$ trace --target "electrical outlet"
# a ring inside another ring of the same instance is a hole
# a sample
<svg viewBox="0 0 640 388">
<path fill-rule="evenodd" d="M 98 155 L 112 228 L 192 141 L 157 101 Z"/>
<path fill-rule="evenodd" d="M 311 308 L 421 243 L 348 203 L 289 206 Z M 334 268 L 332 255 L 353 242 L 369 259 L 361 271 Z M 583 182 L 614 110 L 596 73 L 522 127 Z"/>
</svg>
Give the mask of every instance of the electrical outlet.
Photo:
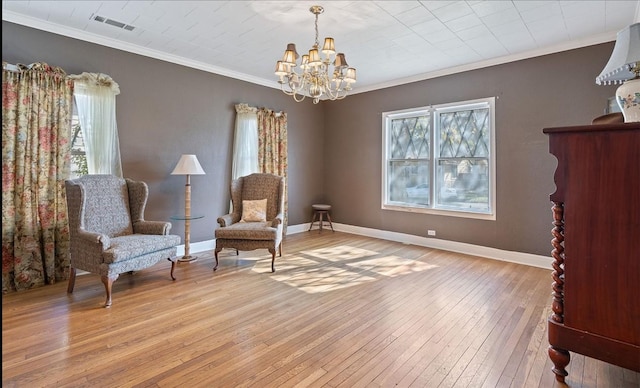
<svg viewBox="0 0 640 388">
<path fill-rule="evenodd" d="M 428 236 L 436 236 L 436 231 L 434 230 L 428 230 Z"/>
</svg>

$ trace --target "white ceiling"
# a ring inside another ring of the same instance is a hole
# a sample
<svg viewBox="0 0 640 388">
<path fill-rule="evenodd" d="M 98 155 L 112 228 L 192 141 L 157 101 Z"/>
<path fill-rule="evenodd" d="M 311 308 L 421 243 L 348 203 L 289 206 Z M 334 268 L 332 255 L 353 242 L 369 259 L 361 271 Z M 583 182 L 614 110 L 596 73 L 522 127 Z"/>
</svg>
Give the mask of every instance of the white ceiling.
<svg viewBox="0 0 640 388">
<path fill-rule="evenodd" d="M 358 81 L 354 86 L 354 93 L 362 92 L 452 73 L 615 40 L 617 31 L 640 20 L 640 0 L 535 1 L 511 0 L 423 1 L 76 1 L 12 1 L 2 0 L 2 16 L 4 20 L 99 44 L 271 87 L 278 87 L 274 73 L 276 61 L 281 58 L 287 43 L 296 43 L 297 51 L 304 54 L 315 41 L 314 15 L 308 11 L 311 5 L 322 5 L 326 11 L 318 17 L 319 41 L 328 36 L 334 37 L 337 51 L 344 52 L 349 65 L 357 69 Z M 92 20 L 97 15 L 136 27 L 130 31 Z"/>
</svg>

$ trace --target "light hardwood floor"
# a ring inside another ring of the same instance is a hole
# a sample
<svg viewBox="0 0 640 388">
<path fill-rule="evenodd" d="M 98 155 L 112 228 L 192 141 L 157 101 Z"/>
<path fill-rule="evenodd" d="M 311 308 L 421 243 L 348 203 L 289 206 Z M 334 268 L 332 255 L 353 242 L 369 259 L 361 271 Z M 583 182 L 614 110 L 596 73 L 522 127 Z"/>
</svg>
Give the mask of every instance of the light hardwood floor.
<svg viewBox="0 0 640 388">
<path fill-rule="evenodd" d="M 169 279 L 169 262 L 161 262 L 151 268 L 132 274 L 123 274 L 114 284 L 113 307 L 104 309 L 104 289 L 97 275 L 78 275 L 73 295 L 66 294 L 66 282 L 2 296 L 2 387 L 468 387 L 557 387 L 547 354 L 546 319 L 550 312 L 552 271 L 326 230 L 286 236 L 283 258 L 276 258 L 276 273 L 271 274 L 269 255 L 266 251 L 240 252 L 222 251 L 218 271 L 213 273 L 213 252 L 201 252 L 198 262 L 178 264 L 175 283 Z M 640 387 L 640 374 L 573 353 L 567 383 L 572 387 Z"/>
</svg>

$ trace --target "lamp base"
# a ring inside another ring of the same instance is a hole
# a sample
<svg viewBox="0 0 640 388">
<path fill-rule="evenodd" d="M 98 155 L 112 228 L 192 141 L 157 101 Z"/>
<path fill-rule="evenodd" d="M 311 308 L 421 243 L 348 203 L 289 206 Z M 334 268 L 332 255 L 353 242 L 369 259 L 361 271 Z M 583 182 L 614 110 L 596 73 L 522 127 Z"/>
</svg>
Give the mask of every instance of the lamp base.
<svg viewBox="0 0 640 388">
<path fill-rule="evenodd" d="M 616 99 L 620 107 L 623 114 L 625 123 L 632 122 L 640 122 L 640 78 L 635 78 L 625 82 L 616 90 Z"/>
<path fill-rule="evenodd" d="M 184 256 L 178 259 L 177 261 L 180 262 L 186 262 L 188 263 L 197 261 L 198 257 L 197 256 L 189 255 L 188 256 Z"/>
</svg>

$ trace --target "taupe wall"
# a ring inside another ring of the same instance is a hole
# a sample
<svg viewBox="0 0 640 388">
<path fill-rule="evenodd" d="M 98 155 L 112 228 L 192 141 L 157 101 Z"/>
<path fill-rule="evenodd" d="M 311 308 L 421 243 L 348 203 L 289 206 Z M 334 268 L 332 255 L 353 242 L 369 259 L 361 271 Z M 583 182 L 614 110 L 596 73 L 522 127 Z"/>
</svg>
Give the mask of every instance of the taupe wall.
<svg viewBox="0 0 640 388">
<path fill-rule="evenodd" d="M 124 175 L 149 182 L 151 194 L 146 214 L 148 219 L 165 219 L 184 210 L 184 177 L 169 175 L 181 153 L 196 153 L 208 175 L 192 177 L 193 210 L 207 215 L 205 219 L 192 223 L 192 242 L 212 239 L 216 217 L 227 210 L 235 103 L 242 102 L 287 112 L 289 119 L 289 218 L 291 226 L 309 222 L 309 205 L 318 201 L 327 201 L 333 205 L 332 216 L 335 222 L 426 237 L 426 229 L 436 229 L 438 238 L 503 249 L 543 255 L 549 255 L 551 219 L 549 195 L 554 189 L 552 178 L 556 160 L 549 155 L 547 139 L 542 133 L 542 127 L 585 124 L 604 112 L 607 98 L 614 94 L 615 86 L 596 86 L 594 80 L 606 63 L 614 44 L 609 43 L 351 96 L 344 100 L 313 105 L 308 101 L 298 104 L 277 90 L 9 23 L 3 21 L 3 60 L 13 64 L 41 61 L 64 68 L 68 73 L 101 72 L 111 75 L 120 85 L 117 110 Z M 497 186 L 497 221 L 486 221 L 381 210 L 381 112 L 479 98 L 496 96 Z M 183 235 L 183 224 L 174 221 L 174 233 Z"/>
<path fill-rule="evenodd" d="M 182 153 L 195 153 L 207 175 L 192 177 L 192 213 L 205 214 L 205 218 L 191 223 L 191 242 L 212 240 L 217 217 L 228 212 L 232 143 L 235 119 L 234 105 L 241 102 L 288 113 L 289 166 L 288 171 L 289 193 L 289 223 L 293 225 L 309 222 L 311 202 L 322 200 L 323 142 L 324 115 L 322 106 L 312 104 L 309 100 L 299 103 L 277 90 L 158 60 L 2 21 L 2 60 L 12 64 L 42 61 L 63 68 L 69 75 L 84 72 L 101 72 L 109 75 L 119 84 L 121 93 L 117 98 L 117 116 L 124 176 L 146 181 L 150 188 L 150 197 L 145 216 L 151 220 L 169 220 L 170 216 L 184 212 L 184 197 L 185 177 L 169 175 Z M 172 233 L 184 236 L 184 224 L 180 221 L 173 221 Z"/>
<path fill-rule="evenodd" d="M 588 124 L 593 118 L 603 114 L 609 97 L 615 94 L 615 86 L 596 86 L 595 79 L 609 59 L 613 43 L 599 45 L 497 66 L 352 96 L 340 102 L 326 103 L 325 167 L 325 191 L 327 200 L 333 204 L 333 219 L 342 223 L 427 237 L 427 229 L 435 229 L 438 238 L 521 252 L 543 255 L 550 254 L 551 206 L 548 195 L 556 189 L 553 183 L 556 160 L 548 152 L 548 140 L 542 132 L 543 127 Z M 381 210 L 382 133 L 381 112 L 481 98 L 496 96 L 497 220 L 490 221 Z"/>
</svg>

